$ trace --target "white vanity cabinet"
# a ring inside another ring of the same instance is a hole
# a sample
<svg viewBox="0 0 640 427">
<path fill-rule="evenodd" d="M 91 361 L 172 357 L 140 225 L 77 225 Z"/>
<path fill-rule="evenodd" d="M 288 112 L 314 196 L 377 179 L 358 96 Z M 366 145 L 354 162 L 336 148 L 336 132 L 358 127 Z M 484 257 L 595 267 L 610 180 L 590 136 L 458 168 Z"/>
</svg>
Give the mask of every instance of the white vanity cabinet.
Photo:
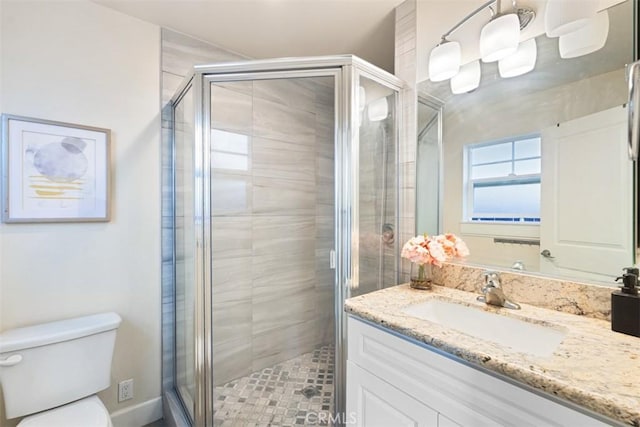
<svg viewBox="0 0 640 427">
<path fill-rule="evenodd" d="M 537 394 L 466 365 L 443 352 L 420 345 L 349 316 L 348 325 L 347 401 L 347 414 L 352 421 L 355 417 L 357 426 L 368 427 L 434 426 L 443 427 L 470 426 L 515 426 L 522 427 L 563 426 L 578 427 L 611 425 Z"/>
</svg>

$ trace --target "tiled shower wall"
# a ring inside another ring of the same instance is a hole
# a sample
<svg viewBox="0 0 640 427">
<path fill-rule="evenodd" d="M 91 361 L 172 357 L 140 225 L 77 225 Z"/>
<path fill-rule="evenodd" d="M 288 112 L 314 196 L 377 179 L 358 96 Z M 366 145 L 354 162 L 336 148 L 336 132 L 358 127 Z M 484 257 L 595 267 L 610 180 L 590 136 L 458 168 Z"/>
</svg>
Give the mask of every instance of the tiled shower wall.
<svg viewBox="0 0 640 427">
<path fill-rule="evenodd" d="M 395 234 L 397 229 L 396 214 L 397 187 L 396 148 L 397 150 L 394 125 L 395 119 L 393 110 L 387 119 L 380 121 L 369 121 L 365 113 L 359 129 L 360 144 L 359 173 L 359 287 L 352 291 L 352 295 L 359 295 L 397 284 L 396 266 L 397 242 L 391 233 L 386 240 L 382 234 L 386 224 L 389 228 L 389 232 Z M 393 96 L 389 96 L 387 101 L 393 104 Z M 383 258 L 383 265 L 378 261 Z M 386 166 L 382 160 L 386 158 Z"/>
<path fill-rule="evenodd" d="M 333 271 L 329 267 L 329 252 L 333 245 L 333 82 L 329 77 L 226 83 L 212 87 L 212 126 L 219 142 L 227 137 L 243 146 L 232 154 L 226 154 L 232 147 L 218 145 L 213 137 L 213 162 L 212 194 L 214 325 L 214 380 L 219 384 L 281 362 L 333 341 Z M 238 164 L 214 162 L 223 155 L 234 156 Z"/>
<path fill-rule="evenodd" d="M 405 81 L 400 130 L 399 163 L 400 219 L 401 229 L 398 234 L 400 248 L 410 238 L 415 235 L 415 215 L 417 132 L 417 92 L 416 88 L 417 70 L 416 60 L 418 56 L 416 45 L 417 19 L 417 0 L 406 0 L 395 9 L 395 75 Z M 403 258 L 400 270 L 401 283 L 409 282 L 410 262 Z"/>
<path fill-rule="evenodd" d="M 334 149 L 333 80 L 316 78 L 292 81 L 230 82 L 213 86 L 212 125 L 218 141 L 227 138 L 237 143 L 231 148 L 214 144 L 212 191 L 214 322 L 214 377 L 219 384 L 309 351 L 333 341 L 333 270 L 329 270 L 329 251 L 333 246 L 333 187 Z M 238 55 L 163 28 L 162 37 L 163 131 L 163 319 L 167 319 L 172 310 L 174 286 L 172 270 L 173 244 L 171 228 L 170 111 L 165 105 L 193 65 L 243 59 Z M 171 354 L 164 352 L 165 380 L 170 378 Z M 162 329 L 165 342 L 173 341 L 172 328 L 166 327 Z"/>
</svg>

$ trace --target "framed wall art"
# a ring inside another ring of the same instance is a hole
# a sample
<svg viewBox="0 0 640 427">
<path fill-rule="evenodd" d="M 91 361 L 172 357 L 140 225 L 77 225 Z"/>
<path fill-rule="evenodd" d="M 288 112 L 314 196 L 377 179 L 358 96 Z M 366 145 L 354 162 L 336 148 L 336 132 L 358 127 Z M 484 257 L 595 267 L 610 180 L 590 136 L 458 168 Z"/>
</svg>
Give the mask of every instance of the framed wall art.
<svg viewBox="0 0 640 427">
<path fill-rule="evenodd" d="M 110 175 L 110 130 L 106 129 L 4 114 L 2 118 L 2 144 L 3 220 L 8 223 L 19 222 L 64 222 L 109 221 Z"/>
</svg>

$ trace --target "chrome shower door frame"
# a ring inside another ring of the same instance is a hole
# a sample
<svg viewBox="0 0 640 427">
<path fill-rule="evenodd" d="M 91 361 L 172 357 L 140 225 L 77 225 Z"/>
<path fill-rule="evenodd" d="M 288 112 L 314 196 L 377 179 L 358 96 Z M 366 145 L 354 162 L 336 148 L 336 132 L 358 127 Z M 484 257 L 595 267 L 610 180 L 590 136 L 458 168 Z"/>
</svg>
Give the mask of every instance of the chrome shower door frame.
<svg viewBox="0 0 640 427">
<path fill-rule="evenodd" d="M 335 230 L 334 243 L 337 255 L 334 278 L 335 346 L 334 393 L 336 425 L 342 425 L 349 415 L 345 413 L 346 364 L 346 316 L 344 312 L 344 301 L 349 295 L 349 287 L 358 277 L 358 167 L 359 162 L 358 119 L 358 82 L 361 75 L 391 88 L 397 93 L 395 109 L 397 115 L 396 123 L 400 123 L 402 89 L 404 84 L 398 78 L 352 55 L 246 61 L 197 66 L 193 77 L 185 81 L 178 93 L 183 93 L 190 85 L 193 91 L 195 122 L 194 142 L 195 162 L 194 168 L 195 262 L 195 397 L 194 426 L 212 426 L 214 413 L 213 348 L 214 340 L 212 279 L 211 200 L 211 136 L 209 131 L 211 123 L 211 102 L 210 83 L 219 82 L 281 78 L 333 77 L 335 98 L 334 123 Z M 399 217 L 396 200 L 396 222 Z M 396 142 L 398 130 L 396 125 Z"/>
</svg>

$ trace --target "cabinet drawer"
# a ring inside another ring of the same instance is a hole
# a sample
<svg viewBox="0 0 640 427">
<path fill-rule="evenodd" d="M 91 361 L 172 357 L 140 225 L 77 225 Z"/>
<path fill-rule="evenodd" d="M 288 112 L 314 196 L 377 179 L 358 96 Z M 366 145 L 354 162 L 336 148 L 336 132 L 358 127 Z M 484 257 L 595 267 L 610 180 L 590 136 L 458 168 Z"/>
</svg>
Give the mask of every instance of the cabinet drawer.
<svg viewBox="0 0 640 427">
<path fill-rule="evenodd" d="M 351 426 L 354 420 L 357 427 L 438 427 L 438 413 L 434 410 L 353 363 L 348 362 L 347 369 L 348 374 L 347 387 L 347 413 L 352 418 L 348 419 Z"/>
<path fill-rule="evenodd" d="M 571 426 L 609 426 L 587 415 L 463 364 L 449 356 L 416 344 L 351 317 L 348 320 L 348 360 L 370 372 L 462 426 Z"/>
</svg>

